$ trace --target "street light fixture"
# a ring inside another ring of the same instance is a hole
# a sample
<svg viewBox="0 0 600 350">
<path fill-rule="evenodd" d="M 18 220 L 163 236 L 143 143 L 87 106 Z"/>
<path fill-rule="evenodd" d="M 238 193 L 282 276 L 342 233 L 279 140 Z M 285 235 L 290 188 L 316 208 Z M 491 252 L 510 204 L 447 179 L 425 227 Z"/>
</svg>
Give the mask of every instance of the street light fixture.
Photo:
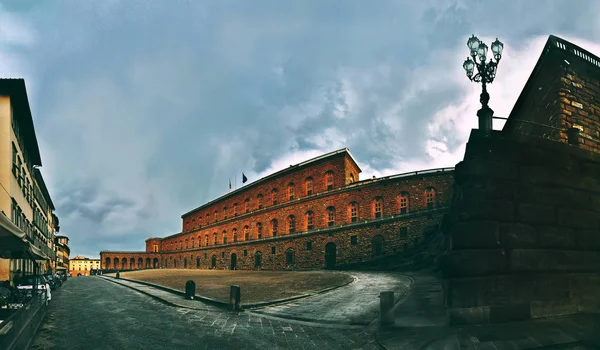
<svg viewBox="0 0 600 350">
<path fill-rule="evenodd" d="M 492 83 L 496 75 L 497 67 L 502 55 L 503 48 L 503 44 L 497 39 L 492 43 L 491 48 L 493 58 L 486 62 L 488 50 L 488 46 L 473 35 L 467 42 L 471 57 L 468 57 L 463 64 L 467 76 L 470 80 L 478 83 L 482 82 L 482 92 L 480 96 L 480 100 L 482 107 L 477 113 L 479 120 L 479 127 L 485 134 L 489 134 L 492 129 L 492 123 L 493 111 L 488 107 L 489 95 L 485 86 Z M 476 67 L 477 73 L 473 74 Z"/>
</svg>

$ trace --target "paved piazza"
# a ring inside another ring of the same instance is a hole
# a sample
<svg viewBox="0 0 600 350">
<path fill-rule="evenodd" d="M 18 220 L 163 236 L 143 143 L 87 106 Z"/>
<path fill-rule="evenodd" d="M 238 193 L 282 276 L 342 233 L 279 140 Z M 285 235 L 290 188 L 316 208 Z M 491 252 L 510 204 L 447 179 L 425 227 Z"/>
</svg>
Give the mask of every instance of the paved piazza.
<svg viewBox="0 0 600 350">
<path fill-rule="evenodd" d="M 54 294 L 48 313 L 34 342 L 33 349 L 230 349 L 382 349 L 375 339 L 374 328 L 347 325 L 349 320 L 364 317 L 363 323 L 372 323 L 372 312 L 360 313 L 360 307 L 365 300 L 369 311 L 372 305 L 378 305 L 378 292 L 367 292 L 372 289 L 377 291 L 410 284 L 409 279 L 387 276 L 388 283 L 394 280 L 403 282 L 389 284 L 378 282 L 384 275 L 369 278 L 364 274 L 353 274 L 360 280 L 347 287 L 307 298 L 302 302 L 291 303 L 282 308 L 268 307 L 262 310 L 270 316 L 258 314 L 261 309 L 239 313 L 217 310 L 210 308 L 191 309 L 171 306 L 130 288 L 99 277 L 73 277 Z M 322 315 L 324 319 L 340 324 L 317 324 L 285 318 L 289 316 L 295 316 L 302 311 L 312 319 L 322 318 L 310 314 Z M 337 308 L 341 312 L 331 312 Z"/>
</svg>

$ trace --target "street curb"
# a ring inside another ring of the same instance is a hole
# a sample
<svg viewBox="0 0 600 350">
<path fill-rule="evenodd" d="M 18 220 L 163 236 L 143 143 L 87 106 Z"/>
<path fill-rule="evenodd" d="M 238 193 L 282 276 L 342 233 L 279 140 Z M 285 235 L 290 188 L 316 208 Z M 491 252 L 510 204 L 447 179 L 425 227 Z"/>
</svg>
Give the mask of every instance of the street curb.
<svg viewBox="0 0 600 350">
<path fill-rule="evenodd" d="M 345 273 L 352 277 L 352 280 L 341 285 L 330 287 L 311 293 L 303 294 L 287 298 L 279 299 L 271 301 L 247 304 L 239 304 L 242 310 L 259 308 L 276 304 L 280 304 L 305 298 L 316 295 L 322 294 L 348 285 L 357 281 L 356 277 L 347 273 Z M 185 292 L 171 288 L 144 281 L 137 280 L 120 277 L 119 279 L 131 282 L 145 285 L 185 297 Z M 227 309 L 230 309 L 230 304 L 214 299 L 202 296 L 196 295 L 193 300 L 201 301 L 220 307 Z M 117 279 L 116 277 L 108 276 L 101 276 L 110 279 Z M 303 319 L 300 321 L 305 321 L 316 322 L 313 320 L 307 320 Z"/>
<path fill-rule="evenodd" d="M 350 275 L 352 278 L 352 280 L 343 284 L 336 286 L 330 287 L 314 292 L 300 295 L 292 297 L 279 299 L 271 301 L 248 304 L 243 304 L 240 306 L 244 309 L 252 309 L 259 308 L 276 304 L 284 303 L 301 299 L 316 295 L 322 294 L 339 288 L 344 287 L 357 281 L 357 277 Z M 306 321 L 305 319 L 301 321 Z"/>
<path fill-rule="evenodd" d="M 190 308 L 180 305 L 172 303 L 166 300 L 149 293 L 131 286 L 117 282 L 115 278 L 110 277 L 106 276 L 97 276 L 105 280 L 127 288 L 131 289 L 148 296 L 167 305 L 174 307 L 176 307 L 190 309 Z"/>
<path fill-rule="evenodd" d="M 319 320 L 313 319 L 294 316 L 285 316 L 274 314 L 267 312 L 263 312 L 255 310 L 250 311 L 250 313 L 256 314 L 267 317 L 274 317 L 282 319 L 286 319 L 290 320 L 306 322 L 324 324 L 328 325 L 353 326 L 357 326 L 366 327 L 370 325 L 370 322 L 342 322 L 326 320 Z"/>
<path fill-rule="evenodd" d="M 163 286 L 155 284 L 148 282 L 137 280 L 124 278 L 120 277 L 119 279 L 148 286 L 185 297 L 185 292 L 168 287 Z M 229 304 L 218 300 L 196 295 L 195 295 L 193 300 L 207 303 L 216 306 L 228 309 L 229 308 Z M 103 276 L 103 277 L 117 280 L 117 277 L 107 276 Z"/>
</svg>

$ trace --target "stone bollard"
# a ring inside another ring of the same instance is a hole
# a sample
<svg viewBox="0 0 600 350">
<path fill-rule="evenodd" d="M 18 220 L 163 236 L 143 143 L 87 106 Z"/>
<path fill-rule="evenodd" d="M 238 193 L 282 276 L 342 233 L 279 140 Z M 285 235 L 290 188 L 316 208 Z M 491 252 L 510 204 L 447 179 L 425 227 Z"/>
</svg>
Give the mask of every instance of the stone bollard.
<svg viewBox="0 0 600 350">
<path fill-rule="evenodd" d="M 240 304 L 241 294 L 240 287 L 238 286 L 230 286 L 230 302 L 229 302 L 231 310 L 235 311 L 239 311 L 240 309 Z"/>
<path fill-rule="evenodd" d="M 119 279 L 120 277 L 120 273 L 118 270 L 116 273 L 116 278 Z"/>
<path fill-rule="evenodd" d="M 195 296 L 196 286 L 195 282 L 193 280 L 189 280 L 186 282 L 185 289 L 185 298 L 188 299 L 192 300 Z"/>
<path fill-rule="evenodd" d="M 380 321 L 381 325 L 390 325 L 394 323 L 394 315 L 392 311 L 394 304 L 394 291 L 386 291 L 384 292 L 380 292 Z"/>
</svg>

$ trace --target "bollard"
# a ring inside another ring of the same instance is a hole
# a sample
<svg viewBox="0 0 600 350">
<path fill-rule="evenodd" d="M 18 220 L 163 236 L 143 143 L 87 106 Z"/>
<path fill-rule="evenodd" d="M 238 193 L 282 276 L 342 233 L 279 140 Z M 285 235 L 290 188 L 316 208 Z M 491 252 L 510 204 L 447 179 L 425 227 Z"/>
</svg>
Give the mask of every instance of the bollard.
<svg viewBox="0 0 600 350">
<path fill-rule="evenodd" d="M 116 278 L 119 279 L 120 277 L 120 273 L 118 270 L 116 273 Z"/>
<path fill-rule="evenodd" d="M 230 306 L 231 310 L 235 311 L 239 311 L 240 309 L 240 304 L 241 294 L 240 287 L 238 286 L 230 286 Z"/>
<path fill-rule="evenodd" d="M 394 323 L 394 315 L 392 311 L 394 304 L 394 291 L 386 291 L 384 292 L 380 292 L 380 321 L 381 325 L 390 325 Z"/>
<path fill-rule="evenodd" d="M 186 282 L 185 289 L 185 298 L 188 299 L 192 300 L 195 296 L 196 286 L 195 282 L 193 280 L 189 280 Z"/>
</svg>

